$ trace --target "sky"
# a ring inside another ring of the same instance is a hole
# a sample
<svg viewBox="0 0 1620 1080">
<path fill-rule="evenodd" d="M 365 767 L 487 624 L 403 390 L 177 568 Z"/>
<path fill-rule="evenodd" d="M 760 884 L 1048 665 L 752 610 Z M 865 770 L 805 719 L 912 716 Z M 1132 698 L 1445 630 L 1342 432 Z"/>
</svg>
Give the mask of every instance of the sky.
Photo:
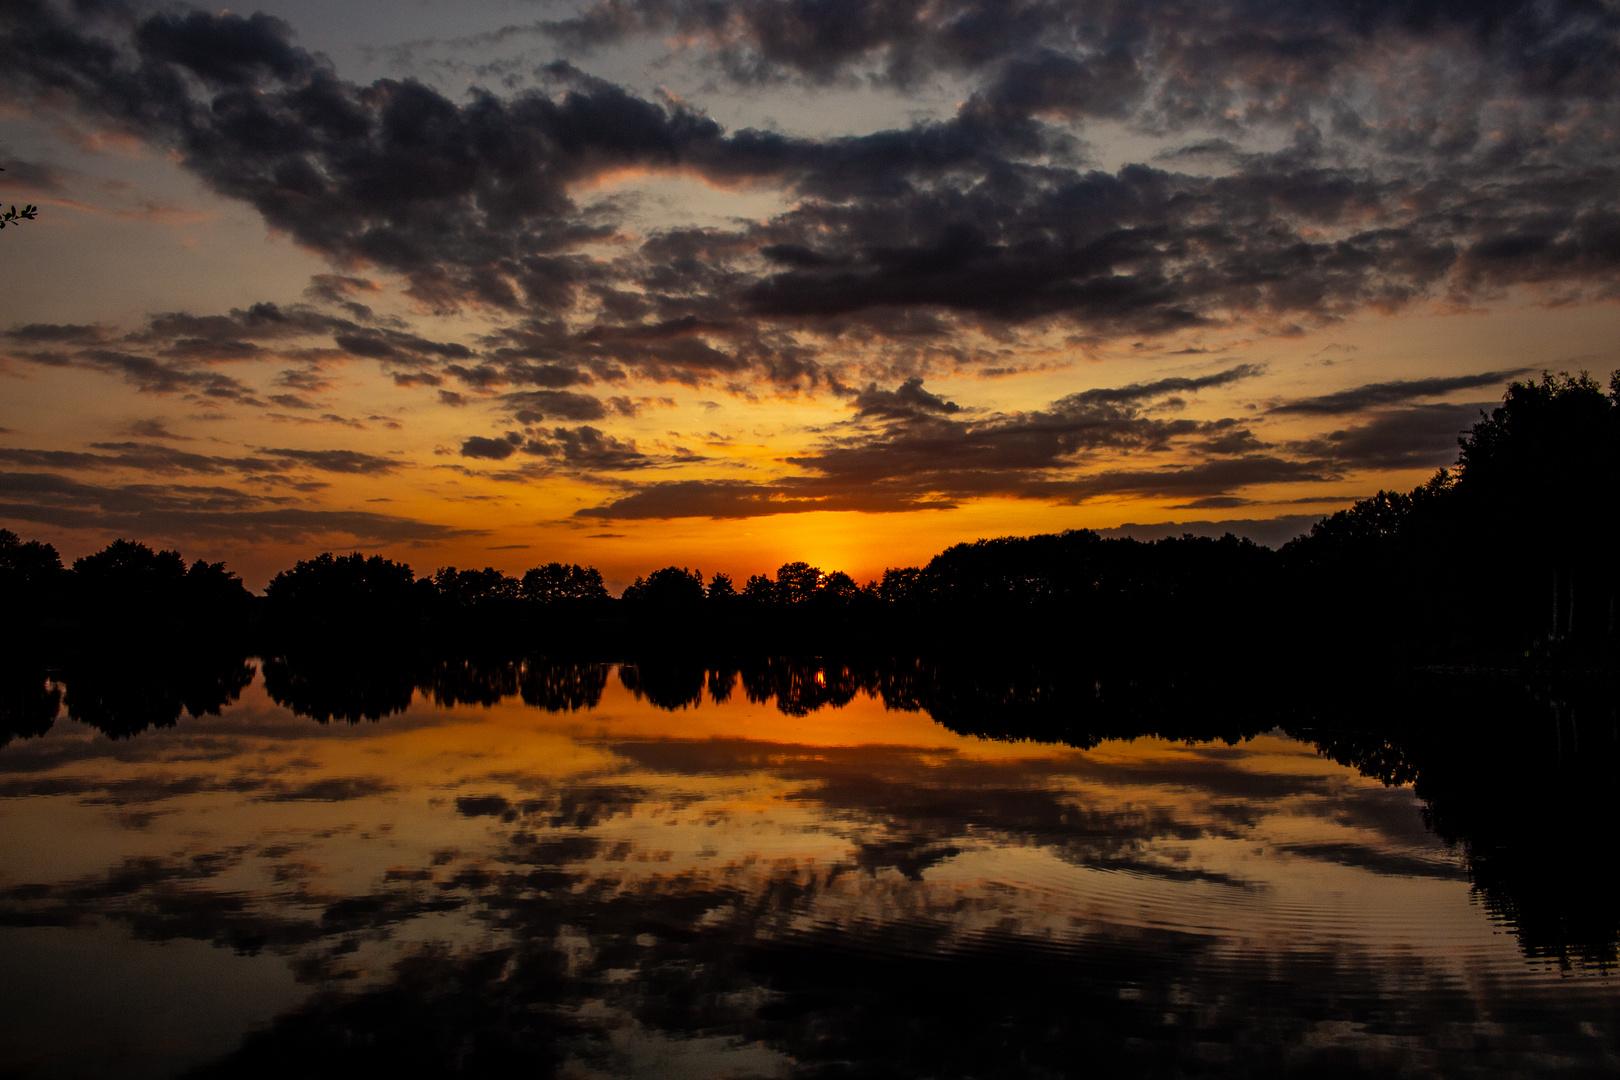
<svg viewBox="0 0 1620 1080">
<path fill-rule="evenodd" d="M 412 0 L 287 0 L 240 11 L 100 0 L 7 0 L 0 17 L 0 204 L 37 204 L 39 217 L 0 231 L 0 525 L 77 557 L 121 536 L 227 563 L 252 586 L 320 550 L 381 552 L 426 573 L 445 565 L 521 570 L 552 560 L 598 566 L 612 587 L 671 563 L 744 578 L 798 558 L 866 580 L 976 538 L 1092 527 L 1113 536 L 1235 532 L 1274 545 L 1379 488 L 1410 488 L 1455 460 L 1457 439 L 1516 377 L 1620 368 L 1620 5 L 1610 0 L 1129 0 Z"/>
</svg>

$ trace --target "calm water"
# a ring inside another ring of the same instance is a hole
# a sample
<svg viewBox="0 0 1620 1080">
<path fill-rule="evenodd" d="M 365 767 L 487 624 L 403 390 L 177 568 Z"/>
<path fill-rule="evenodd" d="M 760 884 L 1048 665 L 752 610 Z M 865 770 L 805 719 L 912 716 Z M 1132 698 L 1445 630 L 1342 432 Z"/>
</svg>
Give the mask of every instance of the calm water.
<svg viewBox="0 0 1620 1080">
<path fill-rule="evenodd" d="M 1472 801 L 1441 773 L 1405 787 L 1416 754 L 1354 733 L 1303 740 L 1260 726 L 1228 739 L 1085 738 L 1080 746 L 962 735 L 998 727 L 985 698 L 898 692 L 808 664 L 759 676 L 535 663 L 481 671 L 442 668 L 426 690 L 386 676 L 313 684 L 294 670 L 253 661 L 216 670 L 198 686 L 78 673 L 53 724 L 56 689 L 11 688 L 13 737 L 0 752 L 0 1071 L 42 1076 L 333 1075 L 362 1069 L 573 1076 L 1522 1075 L 1533 1072 L 1607 1073 L 1620 1066 L 1609 894 L 1593 906 L 1589 876 L 1546 883 L 1570 842 L 1599 863 L 1613 837 L 1573 834 L 1524 853 L 1480 823 L 1516 797 L 1512 788 Z M 1516 763 L 1610 735 L 1568 728 L 1560 715 L 1508 758 Z"/>
</svg>

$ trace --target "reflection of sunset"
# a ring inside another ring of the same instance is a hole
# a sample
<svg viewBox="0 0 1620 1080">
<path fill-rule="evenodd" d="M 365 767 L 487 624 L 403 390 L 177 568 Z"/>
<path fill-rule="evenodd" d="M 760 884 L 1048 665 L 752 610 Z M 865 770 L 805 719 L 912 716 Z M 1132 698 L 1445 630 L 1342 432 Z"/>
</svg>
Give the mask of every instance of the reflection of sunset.
<svg viewBox="0 0 1620 1080">
<path fill-rule="evenodd" d="M 1145 738 L 1103 740 L 1090 749 L 956 734 L 924 711 L 893 710 L 864 690 L 840 707 L 815 704 L 850 673 L 819 663 L 777 668 L 768 684 L 712 673 L 694 705 L 661 708 L 631 686 L 672 686 L 670 675 L 562 665 L 528 670 L 520 685 L 558 695 L 550 712 L 509 693 L 490 706 L 435 707 L 425 692 L 381 722 L 315 724 L 276 705 L 257 679 L 222 713 L 110 740 L 71 720 L 0 751 L 0 913 L 8 926 L 104 924 L 115 960 L 169 986 L 188 1036 L 150 1059 L 193 1061 L 230 1050 L 201 1019 L 213 994 L 253 971 L 291 971 L 235 1024 L 261 1026 L 299 1011 L 307 994 L 388 994 L 393 980 L 432 957 L 517 949 L 557 950 L 578 990 L 632 1016 L 656 986 L 652 971 L 692 973 L 741 956 L 867 957 L 886 968 L 924 960 L 946 977 L 976 956 L 1054 964 L 1118 996 L 1106 958 L 1119 950 L 1141 954 L 1132 982 L 1169 963 L 1203 994 L 1251 992 L 1248 970 L 1332 964 L 1384 1008 L 1426 1008 L 1385 974 L 1388 965 L 1482 1003 L 1507 986 L 1523 1000 L 1583 1008 L 1575 983 L 1524 964 L 1513 938 L 1482 914 L 1459 860 L 1427 830 L 1412 792 L 1363 776 L 1276 732 L 1231 742 Z M 4 930 L 0 947 L 16 985 L 46 987 L 65 976 L 18 947 Z M 210 961 L 177 973 L 163 940 L 204 942 Z M 29 1035 L 23 1004 L 0 1038 L 50 1041 L 49 1023 Z M 249 969 L 225 961 L 231 950 L 272 960 Z M 666 957 L 675 940 L 701 951 L 676 963 Z M 707 1044 L 669 1033 L 692 1053 Z M 434 694 L 460 686 L 447 672 Z M 780 989 L 786 971 L 759 976 Z"/>
</svg>

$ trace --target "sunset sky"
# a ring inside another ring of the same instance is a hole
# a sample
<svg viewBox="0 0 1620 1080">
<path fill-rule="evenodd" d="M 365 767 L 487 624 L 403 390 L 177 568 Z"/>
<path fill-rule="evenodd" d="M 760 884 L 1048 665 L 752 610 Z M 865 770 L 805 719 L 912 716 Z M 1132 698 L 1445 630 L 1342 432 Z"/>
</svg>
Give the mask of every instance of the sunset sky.
<svg viewBox="0 0 1620 1080">
<path fill-rule="evenodd" d="M 522 569 L 553 560 L 597 565 L 614 588 L 671 562 L 745 577 L 799 558 L 864 580 L 967 539 L 1085 527 L 1149 535 L 1230 529 L 1272 544 L 1379 487 L 1410 487 L 1455 459 L 1457 438 L 1518 376 L 1620 367 L 1620 8 L 1611 0 L 1324 0 L 582 0 L 281 1 L 239 11 L 137 3 L 5 0 L 0 18 L 0 203 L 39 205 L 39 218 L 0 231 L 0 525 L 81 556 L 120 535 L 230 564 L 252 585 L 320 550 L 384 552 L 425 573 L 444 565 Z"/>
</svg>

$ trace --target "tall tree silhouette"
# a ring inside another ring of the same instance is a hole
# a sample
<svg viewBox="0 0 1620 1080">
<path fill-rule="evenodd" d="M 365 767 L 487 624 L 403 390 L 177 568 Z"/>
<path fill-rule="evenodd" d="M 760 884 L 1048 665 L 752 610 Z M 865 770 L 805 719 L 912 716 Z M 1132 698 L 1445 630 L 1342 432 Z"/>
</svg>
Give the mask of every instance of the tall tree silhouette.
<svg viewBox="0 0 1620 1080">
<path fill-rule="evenodd" d="M 1587 372 L 1577 376 L 1544 374 L 1540 381 L 1513 382 L 1500 405 L 1460 441 L 1458 496 L 1466 522 L 1497 565 L 1515 567 L 1533 611 L 1535 591 L 1540 590 L 1547 632 L 1555 637 L 1613 635 L 1614 627 L 1615 574 L 1613 514 L 1620 503 L 1620 371 L 1611 376 L 1608 394 Z"/>
</svg>

